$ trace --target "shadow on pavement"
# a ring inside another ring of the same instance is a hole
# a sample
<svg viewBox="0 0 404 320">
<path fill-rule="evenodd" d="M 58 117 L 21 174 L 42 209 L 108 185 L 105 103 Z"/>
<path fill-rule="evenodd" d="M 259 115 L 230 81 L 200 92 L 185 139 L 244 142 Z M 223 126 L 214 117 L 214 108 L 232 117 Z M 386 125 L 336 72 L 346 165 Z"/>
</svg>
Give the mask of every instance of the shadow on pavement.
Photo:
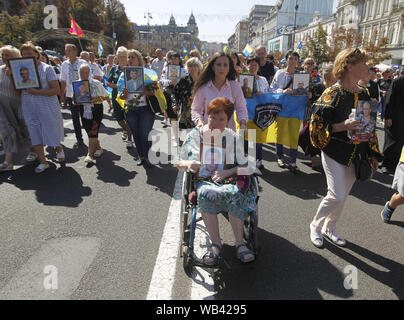
<svg viewBox="0 0 404 320">
<path fill-rule="evenodd" d="M 133 180 L 138 173 L 135 171 L 129 171 L 121 167 L 116 165 L 114 161 L 120 161 L 121 157 L 111 152 L 104 149 L 104 151 L 101 158 L 97 159 L 95 165 L 98 169 L 97 174 L 97 179 L 98 179 L 106 183 L 113 183 L 117 185 L 122 187 L 126 187 L 130 186 L 130 180 Z"/>
<path fill-rule="evenodd" d="M 35 165 L 28 165 L 24 166 L 19 169 L 7 174 L 0 175 L 0 183 L 8 183 L 13 185 L 23 191 L 28 190 L 35 190 L 35 194 L 38 202 L 48 206 L 78 207 L 83 200 L 83 197 L 89 197 L 92 193 L 91 188 L 83 186 L 83 182 L 79 174 L 73 168 L 63 166 L 57 169 L 55 164 L 50 163 L 50 168 L 41 174 L 36 174 L 34 171 Z"/>
<path fill-rule="evenodd" d="M 357 245 L 353 243 L 347 242 L 347 245 L 345 249 L 329 244 L 327 247 L 328 250 L 337 256 L 346 261 L 368 275 L 368 276 L 385 285 L 391 288 L 394 293 L 400 300 L 404 299 L 404 283 L 403 279 L 404 271 L 404 265 L 384 257 Z M 348 251 L 350 251 L 358 255 L 388 270 L 389 271 L 381 271 L 375 268 L 364 261 L 356 257 Z"/>
<path fill-rule="evenodd" d="M 214 299 L 221 300 L 279 300 L 284 299 L 293 300 L 298 299 L 304 300 L 323 299 L 320 290 L 337 298 L 350 298 L 353 294 L 352 290 L 346 290 L 343 284 L 345 275 L 328 261 L 319 254 L 301 249 L 285 239 L 259 228 L 259 235 L 261 246 L 261 250 L 255 262 L 245 265 L 236 259 L 236 250 L 234 246 L 225 245 L 223 256 L 230 265 L 230 270 L 223 266 L 214 273 L 215 287 L 216 294 Z"/>
<path fill-rule="evenodd" d="M 325 179 L 323 174 L 315 172 L 311 174 L 307 174 L 303 172 L 299 172 L 298 174 L 293 174 L 287 170 L 280 172 L 276 172 L 270 171 L 265 168 L 261 170 L 262 174 L 261 178 L 269 184 L 276 188 L 280 189 L 289 195 L 295 196 L 303 200 L 313 199 L 317 199 L 321 198 L 325 196 L 327 192 L 327 187 Z"/>
</svg>

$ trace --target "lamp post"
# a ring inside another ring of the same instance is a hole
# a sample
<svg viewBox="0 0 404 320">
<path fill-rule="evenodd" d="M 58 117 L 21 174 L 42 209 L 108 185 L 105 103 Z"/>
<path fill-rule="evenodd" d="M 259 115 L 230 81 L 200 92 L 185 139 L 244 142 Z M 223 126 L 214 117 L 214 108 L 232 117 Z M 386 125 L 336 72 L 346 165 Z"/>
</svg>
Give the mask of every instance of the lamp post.
<svg viewBox="0 0 404 320">
<path fill-rule="evenodd" d="M 292 49 L 294 49 L 295 36 L 296 28 L 297 12 L 299 8 L 298 1 L 299 0 L 296 0 L 295 5 L 294 22 L 293 28 L 292 41 Z"/>
</svg>

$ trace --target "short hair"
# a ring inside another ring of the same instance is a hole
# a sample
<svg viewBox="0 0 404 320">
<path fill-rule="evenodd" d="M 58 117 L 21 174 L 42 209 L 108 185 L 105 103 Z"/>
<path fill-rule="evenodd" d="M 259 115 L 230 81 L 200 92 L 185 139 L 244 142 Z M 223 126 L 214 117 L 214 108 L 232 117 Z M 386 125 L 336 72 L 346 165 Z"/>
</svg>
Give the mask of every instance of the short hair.
<svg viewBox="0 0 404 320">
<path fill-rule="evenodd" d="M 299 59 L 300 59 L 300 55 L 295 51 L 289 50 L 286 55 L 285 58 L 285 60 L 288 60 L 289 56 L 292 55 L 298 58 Z"/>
<path fill-rule="evenodd" d="M 203 65 L 200 60 L 196 57 L 194 57 L 192 58 L 188 60 L 187 59 L 186 66 L 187 70 L 189 70 L 189 67 L 193 65 L 194 65 L 198 66 L 200 73 L 203 69 Z"/>
<path fill-rule="evenodd" d="M 139 64 L 139 66 L 143 67 L 144 65 L 144 60 L 141 54 L 138 50 L 134 49 L 132 49 L 128 51 L 128 55 L 133 53 L 134 54 L 135 54 L 138 60 Z"/>
<path fill-rule="evenodd" d="M 123 54 L 128 55 L 128 49 L 126 47 L 122 46 L 120 46 L 117 50 L 116 55 L 118 56 Z"/>
<path fill-rule="evenodd" d="M 309 57 L 310 58 L 307 58 L 305 59 L 303 64 L 305 64 L 309 63 L 313 65 L 314 67 L 315 64 L 314 59 Z"/>
<path fill-rule="evenodd" d="M 79 71 L 80 72 L 85 69 L 87 69 L 90 73 L 90 68 L 88 64 L 85 63 L 84 65 L 84 63 L 80 66 Z"/>
<path fill-rule="evenodd" d="M 175 52 L 173 50 L 169 50 L 166 54 L 166 58 L 169 59 L 170 59 Z"/>
<path fill-rule="evenodd" d="M 349 48 L 348 49 L 342 50 L 337 56 L 335 60 L 334 65 L 333 72 L 336 79 L 340 80 L 345 77 L 348 71 L 348 64 L 356 64 L 361 62 L 365 62 L 368 60 L 368 56 L 364 50 Z"/>
<path fill-rule="evenodd" d="M 191 50 L 189 54 L 190 57 L 195 57 L 199 59 L 200 60 L 202 60 L 201 56 L 198 51 L 194 49 L 195 50 Z"/>
<path fill-rule="evenodd" d="M 0 48 L 0 56 L 3 52 L 7 52 L 13 58 L 20 58 L 21 56 L 21 54 L 19 50 L 15 47 L 11 45 L 6 45 Z"/>
<path fill-rule="evenodd" d="M 20 49 L 21 55 L 24 50 L 33 50 L 38 56 L 39 57 L 40 57 L 40 53 L 36 47 L 32 42 L 27 42 L 22 45 L 21 45 Z"/>
<path fill-rule="evenodd" d="M 70 48 L 77 52 L 78 52 L 78 50 L 76 46 L 77 45 L 71 44 L 66 44 L 65 46 L 65 50 L 66 48 Z"/>
<path fill-rule="evenodd" d="M 392 72 L 392 69 L 390 68 L 386 68 L 385 70 L 381 72 L 382 75 L 386 73 Z"/>
<path fill-rule="evenodd" d="M 30 71 L 29 70 L 27 67 L 23 66 L 20 68 L 20 72 L 24 70 Z"/>
<path fill-rule="evenodd" d="M 261 45 L 259 46 L 255 49 L 255 52 L 260 51 L 258 50 L 264 49 L 266 53 L 266 47 L 262 45 Z"/>
<path fill-rule="evenodd" d="M 248 57 L 247 59 L 247 63 L 246 61 L 247 65 L 248 65 L 253 62 L 255 61 L 258 65 L 260 65 L 260 61 L 259 57 L 255 56 L 253 57 Z"/>
<path fill-rule="evenodd" d="M 234 104 L 228 99 L 223 97 L 219 97 L 212 100 L 211 100 L 207 107 L 207 115 L 220 113 L 222 111 L 226 114 L 228 122 L 230 120 L 234 112 Z"/>
</svg>

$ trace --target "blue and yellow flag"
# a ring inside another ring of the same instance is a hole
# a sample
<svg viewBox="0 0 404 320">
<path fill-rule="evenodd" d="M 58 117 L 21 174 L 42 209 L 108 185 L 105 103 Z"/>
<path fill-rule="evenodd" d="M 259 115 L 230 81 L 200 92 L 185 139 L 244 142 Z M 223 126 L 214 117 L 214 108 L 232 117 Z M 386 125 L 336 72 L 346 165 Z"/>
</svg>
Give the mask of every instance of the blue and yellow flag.
<svg viewBox="0 0 404 320">
<path fill-rule="evenodd" d="M 202 56 L 205 56 L 206 54 L 206 48 L 204 43 L 203 43 L 201 48 L 201 52 Z"/>
<path fill-rule="evenodd" d="M 183 57 L 182 55 L 183 60 L 186 60 L 184 61 L 188 60 L 188 52 L 187 48 L 183 47 Z"/>
<path fill-rule="evenodd" d="M 306 96 L 294 96 L 283 94 L 278 94 L 266 93 L 268 94 L 256 95 L 251 99 L 246 99 L 249 119 L 246 129 L 256 129 L 256 143 L 276 143 L 284 145 L 294 149 L 298 147 L 299 132 L 305 112 L 308 99 Z"/>
<path fill-rule="evenodd" d="M 247 44 L 243 52 L 244 56 L 248 57 L 253 55 L 254 49 L 248 44 Z"/>
</svg>

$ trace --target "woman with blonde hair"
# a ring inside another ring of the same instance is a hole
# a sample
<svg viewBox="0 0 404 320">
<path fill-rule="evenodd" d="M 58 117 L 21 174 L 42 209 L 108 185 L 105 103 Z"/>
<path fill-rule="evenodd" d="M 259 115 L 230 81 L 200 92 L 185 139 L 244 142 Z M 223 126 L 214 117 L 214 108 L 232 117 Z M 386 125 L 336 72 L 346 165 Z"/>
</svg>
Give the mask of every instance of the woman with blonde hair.
<svg viewBox="0 0 404 320">
<path fill-rule="evenodd" d="M 21 101 L 19 92 L 15 91 L 11 79 L 11 73 L 8 67 L 7 62 L 8 59 L 21 57 L 19 50 L 13 46 L 7 45 L 0 48 L 0 52 L 2 60 L 5 64 L 0 67 L 0 136 L 2 136 L 2 142 L 5 154 L 5 161 L 0 164 L 0 171 L 9 171 L 13 170 L 13 153 L 18 152 L 19 147 L 30 144 L 29 139 L 29 135 L 23 117 L 21 107 Z"/>
<path fill-rule="evenodd" d="M 201 61 L 195 57 L 190 59 L 186 63 L 186 68 L 189 74 L 181 78 L 177 85 L 174 88 L 172 96 L 173 103 L 179 110 L 179 129 L 186 129 L 193 128 L 194 124 L 191 118 L 191 107 L 193 99 L 194 89 L 194 85 L 198 80 L 203 68 Z"/>
<path fill-rule="evenodd" d="M 326 89 L 319 99 L 314 103 L 310 126 L 310 136 L 312 144 L 321 150 L 322 162 L 327 181 L 328 193 L 322 201 L 310 225 L 310 237 L 314 246 L 321 248 L 323 244 L 323 236 L 338 246 L 345 246 L 346 241 L 336 233 L 336 226 L 342 213 L 345 202 L 355 181 L 359 179 L 363 180 L 368 179 L 371 174 L 371 169 L 363 171 L 363 175 L 357 176 L 357 172 L 361 167 L 357 159 L 369 159 L 373 169 L 377 171 L 378 163 L 383 157 L 378 148 L 377 136 L 374 132 L 369 140 L 355 145 L 348 136 L 348 131 L 356 130 L 361 122 L 349 117 L 353 109 L 357 107 L 359 101 L 370 101 L 370 96 L 365 88 L 358 86 L 358 81 L 366 77 L 369 71 L 367 63 L 368 57 L 365 51 L 358 49 L 345 49 L 337 55 L 333 69 L 333 73 L 338 83 Z"/>
<path fill-rule="evenodd" d="M 39 78 L 41 85 L 41 89 L 28 89 L 22 90 L 21 99 L 23 115 L 29 131 L 31 142 L 40 163 L 35 169 L 35 173 L 41 173 L 50 167 L 46 159 L 44 149 L 45 145 L 56 148 L 57 157 L 60 162 L 65 160 L 63 149 L 61 145 L 64 135 L 62 123 L 62 116 L 58 99 L 57 97 L 60 92 L 60 86 L 55 72 L 52 67 L 40 61 L 40 53 L 32 43 L 29 42 L 22 45 L 20 49 L 22 57 L 34 57 L 37 66 Z"/>
<path fill-rule="evenodd" d="M 118 60 L 118 63 L 112 67 L 110 71 L 107 79 L 107 83 L 108 87 L 112 88 L 112 96 L 113 110 L 113 114 L 118 123 L 121 127 L 123 129 L 122 140 L 126 141 L 126 148 L 128 149 L 133 148 L 132 135 L 131 131 L 128 125 L 125 120 L 124 115 L 124 111 L 116 100 L 118 93 L 118 86 L 117 84 L 120 77 L 123 73 L 124 69 L 128 64 L 128 51 L 126 47 L 121 46 L 117 50 L 116 56 Z"/>
</svg>

